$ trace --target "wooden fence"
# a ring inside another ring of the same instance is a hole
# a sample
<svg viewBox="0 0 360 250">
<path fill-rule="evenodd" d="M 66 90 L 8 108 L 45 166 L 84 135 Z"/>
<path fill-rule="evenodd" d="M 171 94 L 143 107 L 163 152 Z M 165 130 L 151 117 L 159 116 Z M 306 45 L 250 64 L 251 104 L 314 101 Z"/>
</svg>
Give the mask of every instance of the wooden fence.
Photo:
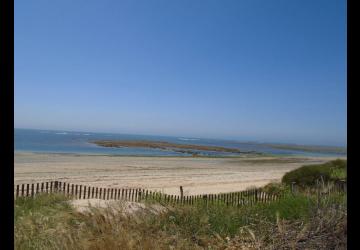
<svg viewBox="0 0 360 250">
<path fill-rule="evenodd" d="M 48 182 L 16 185 L 14 193 L 15 198 L 22 197 L 33 197 L 41 193 L 62 193 L 72 197 L 72 199 L 92 199 L 115 200 L 133 201 L 136 202 L 148 200 L 153 200 L 161 203 L 174 204 L 194 204 L 202 202 L 209 204 L 224 204 L 230 206 L 245 205 L 249 205 L 261 202 L 266 203 L 278 200 L 280 196 L 273 194 L 269 194 L 257 189 L 226 193 L 214 194 L 190 195 L 182 195 L 183 191 L 180 195 L 171 195 L 144 189 L 103 188 L 72 184 L 58 181 L 52 181 Z"/>
<path fill-rule="evenodd" d="M 215 194 L 189 195 L 183 195 L 182 187 L 180 187 L 180 195 L 171 195 L 155 191 L 137 188 L 102 188 L 90 186 L 73 184 L 57 181 L 52 181 L 48 182 L 16 185 L 14 193 L 15 198 L 22 197 L 33 197 L 41 193 L 62 193 L 74 199 L 91 199 L 114 200 L 120 200 L 136 202 L 150 200 L 156 201 L 161 203 L 174 204 L 195 204 L 201 202 L 208 204 L 224 204 L 229 206 L 250 205 L 257 203 L 269 203 L 280 199 L 282 195 L 270 194 L 265 192 L 260 189 L 254 189 L 235 192 Z M 342 182 L 329 185 L 323 185 L 320 187 L 312 190 L 322 195 L 337 192 L 346 192 L 346 183 Z M 297 187 L 294 182 L 291 188 L 293 193 L 297 192 L 299 187 Z"/>
</svg>

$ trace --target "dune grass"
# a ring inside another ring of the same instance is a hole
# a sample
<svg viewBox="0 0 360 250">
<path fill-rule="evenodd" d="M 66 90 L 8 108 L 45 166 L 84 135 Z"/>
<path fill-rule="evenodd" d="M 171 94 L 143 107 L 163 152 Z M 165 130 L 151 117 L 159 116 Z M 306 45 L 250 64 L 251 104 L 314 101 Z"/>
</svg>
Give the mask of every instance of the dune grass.
<svg viewBox="0 0 360 250">
<path fill-rule="evenodd" d="M 166 206 L 163 212 L 154 213 L 149 209 L 140 210 L 132 215 L 124 213 L 123 208 L 124 204 L 120 202 L 105 209 L 92 207 L 89 211 L 80 213 L 70 206 L 66 197 L 61 195 L 47 194 L 40 195 L 33 199 L 29 198 L 20 198 L 15 201 L 15 249 L 22 249 L 255 249 L 288 248 L 305 245 L 310 249 L 331 249 L 346 246 L 346 195 L 341 193 L 318 197 L 312 195 L 298 194 L 292 194 L 286 191 L 282 199 L 274 203 L 237 207 L 228 207 L 224 205 L 207 205 L 200 202 L 194 206 Z"/>
</svg>

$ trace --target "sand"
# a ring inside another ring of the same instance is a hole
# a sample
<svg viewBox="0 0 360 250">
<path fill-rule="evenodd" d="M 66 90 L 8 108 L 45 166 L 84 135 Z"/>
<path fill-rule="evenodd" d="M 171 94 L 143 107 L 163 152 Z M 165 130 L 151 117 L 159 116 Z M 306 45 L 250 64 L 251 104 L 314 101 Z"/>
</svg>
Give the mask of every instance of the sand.
<svg viewBox="0 0 360 250">
<path fill-rule="evenodd" d="M 155 214 L 163 212 L 167 210 L 167 208 L 159 204 L 151 204 L 145 205 L 144 203 L 136 202 L 113 200 L 89 199 L 79 199 L 77 200 L 70 200 L 69 203 L 79 212 L 92 212 L 91 207 L 95 208 L 99 210 L 106 209 L 110 209 L 114 212 L 121 210 L 120 211 L 125 214 L 133 214 L 137 212 L 142 210 L 146 210 Z"/>
<path fill-rule="evenodd" d="M 15 153 L 14 164 L 14 184 L 31 183 L 56 180 L 75 184 L 117 188 L 141 188 L 160 191 L 170 194 L 179 194 L 179 186 L 183 186 L 185 195 L 239 191 L 256 186 L 262 186 L 270 182 L 279 181 L 286 172 L 305 164 L 322 163 L 336 158 L 332 157 L 279 157 L 227 158 L 165 157 L 141 157 L 57 154 L 32 153 Z"/>
</svg>

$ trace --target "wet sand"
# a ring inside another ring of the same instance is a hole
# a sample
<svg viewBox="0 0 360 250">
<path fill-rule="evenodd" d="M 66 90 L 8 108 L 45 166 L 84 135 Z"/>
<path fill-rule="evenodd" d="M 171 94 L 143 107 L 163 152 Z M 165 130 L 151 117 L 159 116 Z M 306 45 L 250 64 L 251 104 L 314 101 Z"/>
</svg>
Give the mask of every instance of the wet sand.
<svg viewBox="0 0 360 250">
<path fill-rule="evenodd" d="M 179 186 L 183 186 L 185 195 L 239 191 L 256 186 L 262 186 L 270 182 L 279 181 L 286 172 L 306 164 L 322 163 L 337 158 L 331 157 L 268 157 L 224 158 L 170 157 L 139 157 L 59 154 L 31 153 L 20 153 L 16 152 L 14 160 L 14 178 L 15 184 L 29 183 L 58 180 L 75 184 L 88 185 L 99 187 L 128 188 L 141 188 L 160 191 L 170 194 L 179 194 Z"/>
</svg>

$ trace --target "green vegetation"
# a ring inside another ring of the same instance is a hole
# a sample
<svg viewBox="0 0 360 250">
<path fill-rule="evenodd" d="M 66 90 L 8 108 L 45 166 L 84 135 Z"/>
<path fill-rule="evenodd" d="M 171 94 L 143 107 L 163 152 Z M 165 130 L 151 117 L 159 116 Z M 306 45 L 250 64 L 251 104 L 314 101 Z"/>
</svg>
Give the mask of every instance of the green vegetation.
<svg viewBox="0 0 360 250">
<path fill-rule="evenodd" d="M 255 154 L 262 154 L 254 151 L 242 151 L 236 148 L 232 148 L 216 146 L 211 146 L 188 144 L 184 144 L 172 143 L 164 141 L 157 141 L 135 140 L 97 140 L 95 141 L 90 141 L 90 143 L 93 143 L 99 146 L 106 147 L 112 147 L 119 148 L 124 147 L 147 148 L 166 150 L 182 153 L 190 154 L 196 156 L 203 155 L 198 151 L 212 152 L 233 153 L 238 154 L 242 153 Z"/>
<path fill-rule="evenodd" d="M 279 200 L 269 203 L 260 203 L 236 207 L 223 204 L 207 204 L 201 201 L 193 205 L 168 205 L 160 204 L 153 200 L 145 203 L 145 209 L 141 209 L 129 214 L 124 209 L 125 203 L 119 202 L 105 208 L 90 207 L 88 211 L 80 212 L 70 205 L 68 198 L 60 194 L 44 194 L 38 195 L 34 198 L 17 198 L 14 205 L 15 215 L 14 219 L 15 227 L 15 249 L 152 249 L 347 249 L 347 197 L 345 192 L 333 191 L 331 182 L 345 178 L 347 162 L 343 160 L 336 160 L 319 165 L 308 165 L 287 173 L 284 177 L 282 183 L 270 183 L 262 188 L 263 192 L 282 196 Z M 310 192 L 314 187 L 315 181 L 321 177 L 329 183 L 323 182 L 321 187 L 317 187 L 317 192 Z M 292 193 L 289 184 L 294 181 L 304 187 Z M 161 210 L 153 210 L 154 206 L 161 206 Z"/>
<path fill-rule="evenodd" d="M 68 244 L 67 235 L 71 229 L 70 220 L 72 217 L 73 208 L 67 203 L 67 199 L 65 196 L 52 194 L 53 195 L 42 194 L 44 195 L 38 195 L 35 199 L 29 198 L 17 198 L 14 206 L 15 240 L 16 249 L 56 249 L 56 247 L 64 244 Z"/>
<path fill-rule="evenodd" d="M 29 198 L 18 198 L 15 203 L 15 243 L 16 249 L 276 249 L 304 248 L 309 249 L 346 249 L 346 195 L 342 193 L 338 194 L 323 195 L 319 197 L 302 193 L 292 194 L 283 185 L 273 184 L 263 188 L 283 193 L 283 198 L 279 201 L 267 204 L 259 204 L 251 206 L 229 207 L 222 205 L 208 205 L 200 203 L 194 206 L 165 206 L 163 212 L 154 212 L 150 208 L 152 204 L 147 204 L 147 209 L 140 210 L 130 215 L 124 212 L 122 202 L 107 208 L 91 208 L 86 212 L 78 212 L 68 204 L 66 197 L 59 195 L 40 195 L 33 199 Z"/>
<path fill-rule="evenodd" d="M 266 193 L 271 194 L 280 195 L 286 192 L 289 192 L 290 190 L 289 186 L 285 185 L 281 183 L 270 183 L 261 188 L 261 192 L 262 191 Z"/>
<path fill-rule="evenodd" d="M 304 166 L 289 172 L 284 175 L 282 179 L 282 182 L 289 185 L 294 182 L 298 185 L 303 187 L 315 185 L 317 180 L 321 179 L 325 182 L 331 182 L 346 179 L 347 162 L 346 160 L 336 159 L 338 160 L 331 161 L 323 164 L 315 165 L 306 165 Z"/>
</svg>

